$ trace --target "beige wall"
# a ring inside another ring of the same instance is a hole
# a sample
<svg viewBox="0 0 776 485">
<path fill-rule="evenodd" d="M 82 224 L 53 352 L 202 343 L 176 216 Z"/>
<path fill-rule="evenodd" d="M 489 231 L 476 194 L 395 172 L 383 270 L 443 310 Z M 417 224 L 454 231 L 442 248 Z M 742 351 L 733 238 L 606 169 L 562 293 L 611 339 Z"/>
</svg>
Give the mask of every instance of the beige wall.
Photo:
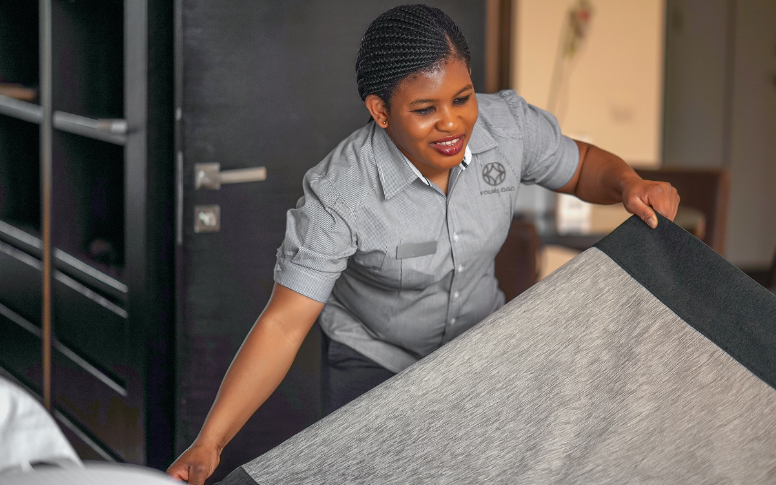
<svg viewBox="0 0 776 485">
<path fill-rule="evenodd" d="M 665 166 L 681 168 L 727 168 L 732 176 L 725 256 L 729 261 L 743 268 L 768 268 L 776 250 L 776 129 L 776 88 L 773 76 L 776 71 L 776 52 L 774 46 L 776 27 L 776 1 L 668 0 L 670 22 L 667 33 L 666 66 Z"/>
<path fill-rule="evenodd" d="M 664 16 L 664 0 L 591 0 L 594 10 L 591 26 L 585 47 L 580 53 L 567 85 L 566 107 L 557 113 L 564 133 L 584 139 L 621 156 L 627 161 L 638 166 L 658 166 L 661 154 Z M 542 108 L 547 106 L 550 83 L 563 21 L 574 0 L 517 0 L 514 45 L 517 60 L 513 65 L 513 87 L 530 103 Z"/>
</svg>

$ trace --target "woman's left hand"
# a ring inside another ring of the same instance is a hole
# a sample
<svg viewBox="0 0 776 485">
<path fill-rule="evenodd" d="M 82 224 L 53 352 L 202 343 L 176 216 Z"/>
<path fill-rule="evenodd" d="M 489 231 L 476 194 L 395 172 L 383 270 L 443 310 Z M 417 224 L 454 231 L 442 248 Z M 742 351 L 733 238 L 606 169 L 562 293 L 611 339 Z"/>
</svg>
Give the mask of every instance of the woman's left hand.
<svg viewBox="0 0 776 485">
<path fill-rule="evenodd" d="M 653 229 L 657 227 L 658 221 L 655 211 L 671 220 L 675 219 L 680 199 L 676 189 L 666 182 L 644 180 L 627 164 L 618 156 L 587 143 L 575 140 L 578 146 L 580 159 L 575 173 L 569 181 L 556 191 L 563 193 L 572 194 L 585 201 L 600 204 L 611 204 L 622 202 L 628 212 L 638 216 Z"/>
<path fill-rule="evenodd" d="M 632 177 L 623 182 L 622 201 L 625 208 L 628 212 L 639 217 L 653 229 L 657 227 L 658 221 L 655 210 L 670 220 L 675 218 L 680 200 L 677 190 L 667 182 L 644 180 L 637 177 Z"/>
</svg>

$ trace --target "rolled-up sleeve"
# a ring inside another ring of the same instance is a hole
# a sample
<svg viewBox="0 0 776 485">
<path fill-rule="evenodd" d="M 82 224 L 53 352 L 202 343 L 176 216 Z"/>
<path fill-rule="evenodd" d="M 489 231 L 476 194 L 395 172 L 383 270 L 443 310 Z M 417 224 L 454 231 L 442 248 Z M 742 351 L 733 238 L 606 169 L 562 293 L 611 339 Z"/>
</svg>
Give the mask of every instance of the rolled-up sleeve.
<svg viewBox="0 0 776 485">
<path fill-rule="evenodd" d="M 537 184 L 552 190 L 558 189 L 570 181 L 576 170 L 579 163 L 579 150 L 577 144 L 571 139 L 563 135 L 556 119 L 552 114 L 529 104 L 513 91 L 502 91 L 500 94 L 507 103 L 516 121 L 523 144 L 524 152 L 521 183 Z"/>
<path fill-rule="evenodd" d="M 317 174 L 309 172 L 304 178 L 304 196 L 298 202 L 296 208 L 289 210 L 287 214 L 285 238 L 277 253 L 277 261 L 274 273 L 274 282 L 317 301 L 325 303 L 336 281 L 347 265 L 347 259 L 356 251 L 352 212 L 326 179 Z"/>
</svg>

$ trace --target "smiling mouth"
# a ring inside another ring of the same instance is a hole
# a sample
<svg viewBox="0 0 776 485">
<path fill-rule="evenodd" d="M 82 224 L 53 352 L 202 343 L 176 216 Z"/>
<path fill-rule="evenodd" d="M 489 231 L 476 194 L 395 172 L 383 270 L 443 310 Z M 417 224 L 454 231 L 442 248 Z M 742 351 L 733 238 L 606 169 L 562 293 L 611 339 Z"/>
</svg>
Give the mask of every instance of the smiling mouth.
<svg viewBox="0 0 776 485">
<path fill-rule="evenodd" d="M 444 155 L 450 156 L 455 155 L 462 150 L 463 146 L 464 135 L 458 135 L 456 136 L 447 138 L 431 143 L 431 146 L 440 153 Z"/>
</svg>

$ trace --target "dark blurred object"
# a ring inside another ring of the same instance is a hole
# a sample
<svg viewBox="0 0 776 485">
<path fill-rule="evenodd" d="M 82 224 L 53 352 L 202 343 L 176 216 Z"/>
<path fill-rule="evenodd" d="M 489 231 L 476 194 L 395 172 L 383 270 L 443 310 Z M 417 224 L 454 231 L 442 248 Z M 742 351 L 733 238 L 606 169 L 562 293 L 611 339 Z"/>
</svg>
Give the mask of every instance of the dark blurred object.
<svg viewBox="0 0 776 485">
<path fill-rule="evenodd" d="M 117 463 L 103 463 L 91 462 L 80 468 L 72 468 L 50 467 L 46 469 L 38 469 L 34 471 L 7 475 L 2 477 L 4 485 L 38 485 L 61 484 L 90 484 L 113 485 L 169 485 L 183 483 L 169 477 L 161 471 L 141 466 Z"/>
<path fill-rule="evenodd" d="M 9 97 L 24 101 L 32 102 L 37 100 L 38 96 L 38 92 L 36 88 L 29 87 L 19 84 L 0 82 L 0 95 Z"/>
<path fill-rule="evenodd" d="M 765 286 L 771 290 L 772 292 L 776 293 L 776 252 L 775 250 L 772 263 L 769 271 L 768 278 Z"/>
<path fill-rule="evenodd" d="M 512 221 L 507 239 L 495 259 L 495 275 L 499 283 L 499 287 L 504 293 L 508 302 L 537 282 L 538 272 L 537 258 L 540 245 L 535 226 L 528 222 L 516 217 Z"/>
<path fill-rule="evenodd" d="M 669 182 L 678 192 L 681 199 L 680 205 L 696 209 L 702 212 L 705 218 L 705 234 L 702 240 L 719 254 L 724 256 L 725 239 L 729 205 L 730 183 L 730 176 L 728 170 L 663 168 L 659 170 L 635 170 L 644 179 Z"/>
<path fill-rule="evenodd" d="M 112 243 L 104 239 L 99 238 L 92 241 L 89 246 L 89 255 L 95 260 L 104 264 L 115 265 L 118 260 L 117 252 Z"/>
</svg>

